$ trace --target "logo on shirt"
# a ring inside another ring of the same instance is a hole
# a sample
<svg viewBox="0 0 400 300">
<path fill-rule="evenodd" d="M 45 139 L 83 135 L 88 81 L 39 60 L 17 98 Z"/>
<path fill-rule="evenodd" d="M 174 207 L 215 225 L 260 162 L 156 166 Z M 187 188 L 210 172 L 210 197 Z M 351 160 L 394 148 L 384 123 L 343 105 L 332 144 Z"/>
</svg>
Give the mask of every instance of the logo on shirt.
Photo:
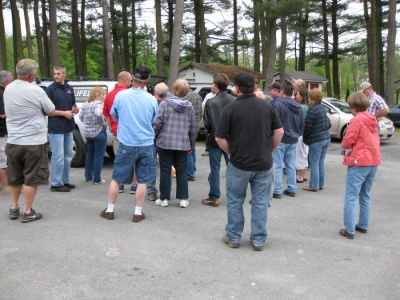
<svg viewBox="0 0 400 300">
<path fill-rule="evenodd" d="M 67 93 L 70 94 L 71 94 L 71 90 L 67 90 Z"/>
</svg>

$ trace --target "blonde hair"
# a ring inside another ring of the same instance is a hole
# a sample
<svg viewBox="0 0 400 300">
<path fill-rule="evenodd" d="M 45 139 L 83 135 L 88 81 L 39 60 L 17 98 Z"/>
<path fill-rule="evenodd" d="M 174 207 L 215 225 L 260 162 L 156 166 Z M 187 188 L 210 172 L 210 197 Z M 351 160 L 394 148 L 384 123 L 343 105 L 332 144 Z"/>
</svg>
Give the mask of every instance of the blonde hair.
<svg viewBox="0 0 400 300">
<path fill-rule="evenodd" d="M 367 111 L 365 110 L 370 106 L 370 102 L 366 95 L 362 92 L 355 92 L 351 94 L 350 95 L 347 100 L 348 104 L 349 104 L 350 108 L 354 108 L 357 112 Z"/>
<path fill-rule="evenodd" d="M 184 97 L 188 94 L 190 87 L 189 89 L 189 85 L 187 81 L 183 79 L 177 79 L 174 83 L 172 89 L 174 95 L 180 97 Z"/>
<path fill-rule="evenodd" d="M 98 97 L 104 94 L 105 94 L 105 90 L 101 87 L 94 87 L 90 92 L 89 96 L 87 100 L 87 102 L 91 102 L 95 100 L 98 100 Z"/>
<path fill-rule="evenodd" d="M 313 89 L 309 91 L 308 97 L 310 100 L 314 100 L 316 102 L 321 103 L 322 101 L 323 96 L 322 92 L 318 89 L 317 88 L 313 88 Z"/>
</svg>

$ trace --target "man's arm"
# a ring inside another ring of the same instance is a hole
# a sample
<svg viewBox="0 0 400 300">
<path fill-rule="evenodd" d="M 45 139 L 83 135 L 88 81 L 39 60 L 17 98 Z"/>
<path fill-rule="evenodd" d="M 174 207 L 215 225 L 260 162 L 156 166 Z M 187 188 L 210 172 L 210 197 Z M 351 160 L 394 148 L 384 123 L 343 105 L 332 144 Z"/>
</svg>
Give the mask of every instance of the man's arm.
<svg viewBox="0 0 400 300">
<path fill-rule="evenodd" d="M 68 119 L 72 119 L 74 116 L 74 115 L 73 111 L 64 111 L 54 110 L 51 112 L 46 114 L 46 115 L 51 117 L 56 116 L 62 116 Z"/>
<path fill-rule="evenodd" d="M 274 151 L 278 146 L 281 141 L 282 138 L 284 133 L 283 127 L 280 128 L 275 130 L 274 131 L 272 138 L 272 151 Z"/>
<path fill-rule="evenodd" d="M 386 115 L 389 111 L 389 109 L 387 108 L 385 108 L 377 112 L 375 116 L 377 119 Z"/>
<path fill-rule="evenodd" d="M 230 156 L 231 152 L 230 154 L 229 144 L 227 140 L 227 139 L 216 137 L 215 136 L 215 141 L 217 142 L 219 146 L 226 154 Z"/>
</svg>

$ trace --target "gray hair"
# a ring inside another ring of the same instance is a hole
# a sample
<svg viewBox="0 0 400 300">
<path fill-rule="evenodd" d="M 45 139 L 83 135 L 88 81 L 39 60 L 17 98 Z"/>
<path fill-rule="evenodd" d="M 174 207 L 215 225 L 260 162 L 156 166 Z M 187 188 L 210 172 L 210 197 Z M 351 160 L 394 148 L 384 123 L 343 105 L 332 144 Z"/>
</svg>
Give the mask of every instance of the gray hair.
<svg viewBox="0 0 400 300">
<path fill-rule="evenodd" d="M 12 77 L 13 76 L 11 72 L 5 70 L 1 70 L 0 73 L 0 85 L 1 85 L 9 81 L 10 77 Z"/>
<path fill-rule="evenodd" d="M 66 67 L 63 65 L 57 65 L 53 67 L 53 70 L 58 70 L 62 72 L 62 73 L 66 73 Z"/>
<path fill-rule="evenodd" d="M 16 66 L 16 73 L 18 77 L 25 78 L 32 74 L 36 72 L 38 68 L 38 64 L 33 60 L 31 59 L 23 59 L 19 61 Z"/>
<path fill-rule="evenodd" d="M 161 98 L 165 98 L 167 96 L 168 92 L 168 87 L 165 83 L 161 82 L 156 85 L 154 89 L 155 94 L 156 94 Z"/>
</svg>

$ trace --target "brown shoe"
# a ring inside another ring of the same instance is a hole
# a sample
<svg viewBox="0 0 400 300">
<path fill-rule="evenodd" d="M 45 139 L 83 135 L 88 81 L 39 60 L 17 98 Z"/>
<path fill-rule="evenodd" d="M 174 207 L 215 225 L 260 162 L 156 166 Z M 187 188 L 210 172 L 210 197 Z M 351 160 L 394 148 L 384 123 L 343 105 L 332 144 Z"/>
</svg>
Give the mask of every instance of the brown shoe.
<svg viewBox="0 0 400 300">
<path fill-rule="evenodd" d="M 341 229 L 339 232 L 339 234 L 349 239 L 354 239 L 354 234 L 352 234 L 348 233 L 345 229 Z"/>
<path fill-rule="evenodd" d="M 142 215 L 133 215 L 132 220 L 132 222 L 139 222 L 145 219 L 146 217 L 144 213 L 140 214 Z"/>
<path fill-rule="evenodd" d="M 113 220 L 114 218 L 114 212 L 106 212 L 106 210 L 105 208 L 102 212 L 101 210 L 100 216 L 108 220 Z"/>
<path fill-rule="evenodd" d="M 219 205 L 218 198 L 214 199 L 206 198 L 207 199 L 203 199 L 202 202 L 203 205 L 210 205 L 208 206 L 218 207 Z"/>
</svg>

